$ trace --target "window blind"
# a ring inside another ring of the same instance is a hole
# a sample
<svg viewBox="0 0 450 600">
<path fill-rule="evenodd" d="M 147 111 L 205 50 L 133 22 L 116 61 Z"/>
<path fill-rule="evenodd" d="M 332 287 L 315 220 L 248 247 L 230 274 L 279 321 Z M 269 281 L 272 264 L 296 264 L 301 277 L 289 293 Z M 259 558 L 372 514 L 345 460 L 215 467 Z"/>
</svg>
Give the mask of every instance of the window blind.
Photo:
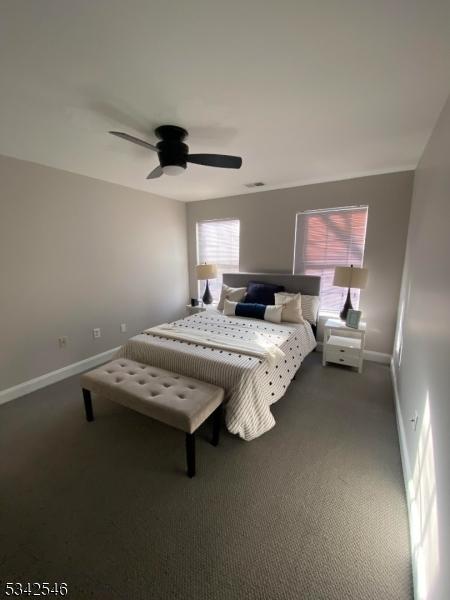
<svg viewBox="0 0 450 600">
<path fill-rule="evenodd" d="M 222 282 L 222 274 L 225 272 L 239 272 L 239 251 L 240 229 L 240 220 L 227 219 L 225 220 L 219 220 L 201 221 L 197 223 L 197 260 L 199 264 L 205 262 L 217 265 L 218 273 L 218 278 L 209 282 L 210 289 L 214 302 L 218 302 L 220 297 Z M 199 295 L 202 296 L 207 282 L 199 281 Z"/>
<path fill-rule="evenodd" d="M 321 309 L 332 311 L 340 311 L 345 301 L 347 290 L 343 288 L 333 286 L 334 268 L 338 266 L 348 266 L 352 265 L 359 267 L 363 265 L 368 210 L 367 206 L 305 211 L 296 215 L 296 228 L 294 264 L 294 273 L 321 276 L 321 284 L 320 303 Z M 354 289 L 352 293 L 352 303 L 356 309 L 359 305 L 359 290 Z"/>
</svg>

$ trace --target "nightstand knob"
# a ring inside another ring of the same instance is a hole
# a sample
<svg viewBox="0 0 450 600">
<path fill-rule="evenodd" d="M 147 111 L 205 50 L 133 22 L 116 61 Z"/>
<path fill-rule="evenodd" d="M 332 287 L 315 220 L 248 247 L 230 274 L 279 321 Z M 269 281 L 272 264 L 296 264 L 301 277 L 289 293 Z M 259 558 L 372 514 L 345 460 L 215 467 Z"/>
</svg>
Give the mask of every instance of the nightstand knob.
<svg viewBox="0 0 450 600">
<path fill-rule="evenodd" d="M 340 349 L 340 352 L 344 352 L 344 349 Z"/>
<path fill-rule="evenodd" d="M 339 358 L 340 362 L 344 362 L 344 359 L 341 358 L 340 360 Z"/>
</svg>

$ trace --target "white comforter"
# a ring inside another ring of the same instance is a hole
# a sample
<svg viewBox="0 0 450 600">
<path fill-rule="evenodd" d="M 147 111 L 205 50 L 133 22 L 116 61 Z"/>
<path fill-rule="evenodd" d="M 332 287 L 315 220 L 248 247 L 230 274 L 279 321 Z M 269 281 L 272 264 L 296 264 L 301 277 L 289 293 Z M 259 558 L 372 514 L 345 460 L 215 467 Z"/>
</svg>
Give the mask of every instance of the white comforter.
<svg viewBox="0 0 450 600">
<path fill-rule="evenodd" d="M 315 348 L 316 342 L 310 325 L 276 324 L 260 320 L 236 317 L 227 317 L 216 311 L 206 311 L 176 322 L 176 331 L 186 329 L 185 336 L 169 337 L 162 332 L 148 330 L 130 339 L 119 351 L 119 356 L 124 357 L 215 384 L 225 389 L 226 397 L 225 419 L 228 430 L 246 440 L 251 440 L 271 429 L 276 424 L 269 406 L 282 397 L 304 358 Z M 257 356 L 245 348 L 259 335 L 281 350 L 278 359 L 273 362 L 262 356 Z M 225 339 L 230 341 L 221 345 L 204 343 L 201 338 Z M 200 333 L 192 336 L 193 340 L 188 340 L 193 329 Z"/>
<path fill-rule="evenodd" d="M 215 348 L 221 350 L 230 350 L 235 353 L 240 353 L 266 360 L 270 365 L 274 365 L 285 356 L 284 352 L 264 334 L 258 331 L 247 332 L 246 338 L 242 339 L 242 336 L 231 336 L 227 333 L 222 332 L 210 331 L 186 326 L 185 324 L 170 323 L 166 323 L 159 326 L 154 327 L 144 331 L 144 333 L 159 337 L 168 337 L 166 338 L 196 343 L 208 347 Z"/>
</svg>

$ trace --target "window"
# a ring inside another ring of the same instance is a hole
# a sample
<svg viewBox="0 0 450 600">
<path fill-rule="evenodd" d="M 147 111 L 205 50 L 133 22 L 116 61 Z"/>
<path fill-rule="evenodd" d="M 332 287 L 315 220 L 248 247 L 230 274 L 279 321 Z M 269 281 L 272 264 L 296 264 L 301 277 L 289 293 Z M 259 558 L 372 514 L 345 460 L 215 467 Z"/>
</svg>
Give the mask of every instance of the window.
<svg viewBox="0 0 450 600">
<path fill-rule="evenodd" d="M 198 264 L 206 262 L 217 265 L 218 273 L 218 278 L 209 282 L 210 289 L 214 302 L 219 302 L 222 284 L 222 274 L 225 272 L 239 272 L 239 254 L 240 220 L 226 219 L 228 220 L 221 220 L 201 221 L 197 223 L 197 258 Z M 199 281 L 199 292 L 200 298 L 203 294 L 207 282 Z"/>
<path fill-rule="evenodd" d="M 341 310 L 347 294 L 347 289 L 332 286 L 335 266 L 350 266 L 361 267 L 363 263 L 368 208 L 363 206 L 307 211 L 296 214 L 296 232 L 294 253 L 294 273 L 321 276 L 321 309 L 335 312 Z M 359 305 L 359 290 L 355 289 L 352 292 L 352 304 L 356 309 Z"/>
</svg>

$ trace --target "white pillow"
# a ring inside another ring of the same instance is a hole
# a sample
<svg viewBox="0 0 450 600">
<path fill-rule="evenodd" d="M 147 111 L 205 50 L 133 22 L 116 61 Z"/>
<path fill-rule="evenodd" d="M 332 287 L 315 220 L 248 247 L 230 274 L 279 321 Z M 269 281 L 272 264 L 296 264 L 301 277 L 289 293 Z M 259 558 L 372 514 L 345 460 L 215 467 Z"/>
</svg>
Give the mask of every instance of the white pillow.
<svg viewBox="0 0 450 600">
<path fill-rule="evenodd" d="M 275 304 L 277 305 L 281 304 L 283 306 L 282 313 L 282 322 L 300 323 L 303 324 L 304 320 L 302 315 L 301 296 L 300 292 L 296 294 L 284 292 L 275 293 Z"/>
<path fill-rule="evenodd" d="M 317 324 L 319 307 L 319 296 L 314 296 L 302 295 L 301 298 L 302 312 L 303 318 L 313 324 Z"/>
<path fill-rule="evenodd" d="M 276 305 L 266 305 L 265 313 L 264 316 L 264 320 L 269 321 L 275 323 L 280 323 L 282 319 L 282 314 L 283 306 L 275 304 Z"/>
<path fill-rule="evenodd" d="M 264 320 L 276 323 L 281 323 L 282 305 L 266 305 L 264 312 Z M 228 301 L 230 300 L 224 299 L 224 305 L 223 314 L 226 316 L 236 316 L 236 310 L 238 302 Z M 247 304 L 248 310 L 251 310 L 251 304 Z M 244 316 L 242 315 L 237 315 L 238 316 Z M 250 318 L 252 316 L 248 315 Z M 260 318 L 259 316 L 255 318 Z"/>
<path fill-rule="evenodd" d="M 232 301 L 238 302 L 244 298 L 246 293 L 246 287 L 236 288 L 231 287 L 223 283 L 222 287 L 220 299 L 217 308 L 219 310 L 224 310 L 224 300 L 226 299 Z"/>
<path fill-rule="evenodd" d="M 238 302 L 230 301 L 226 299 L 225 298 L 224 303 L 223 314 L 226 316 L 234 316 L 237 303 Z"/>
</svg>

